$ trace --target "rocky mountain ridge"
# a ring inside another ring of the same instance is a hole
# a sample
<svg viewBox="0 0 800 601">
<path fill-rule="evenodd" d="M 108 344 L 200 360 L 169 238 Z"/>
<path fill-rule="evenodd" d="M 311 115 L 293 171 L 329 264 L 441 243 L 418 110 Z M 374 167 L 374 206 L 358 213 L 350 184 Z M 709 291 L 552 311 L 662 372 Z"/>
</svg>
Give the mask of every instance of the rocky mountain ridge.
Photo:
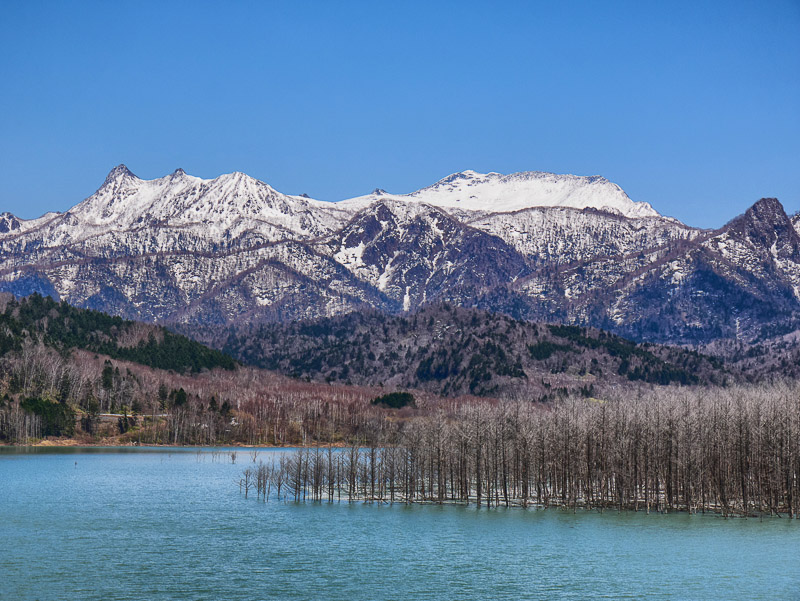
<svg viewBox="0 0 800 601">
<path fill-rule="evenodd" d="M 394 314 L 445 301 L 532 320 L 598 327 L 638 340 L 696 345 L 719 339 L 756 340 L 798 329 L 800 317 L 800 244 L 796 226 L 776 199 L 764 199 L 718 230 L 701 230 L 662 216 L 645 203 L 635 203 L 617 186 L 600 177 L 563 176 L 533 172 L 508 175 L 461 172 L 408 195 L 393 195 L 380 190 L 364 197 L 333 203 L 283 194 L 242 172 L 207 180 L 190 176 L 180 169 L 156 180 L 141 180 L 122 165 L 113 169 L 97 192 L 65 213 L 49 213 L 35 220 L 21 220 L 7 213 L 0 215 L 0 289 L 22 296 L 35 292 L 81 306 L 144 321 L 191 325 L 278 322 L 338 315 L 370 308 Z"/>
</svg>

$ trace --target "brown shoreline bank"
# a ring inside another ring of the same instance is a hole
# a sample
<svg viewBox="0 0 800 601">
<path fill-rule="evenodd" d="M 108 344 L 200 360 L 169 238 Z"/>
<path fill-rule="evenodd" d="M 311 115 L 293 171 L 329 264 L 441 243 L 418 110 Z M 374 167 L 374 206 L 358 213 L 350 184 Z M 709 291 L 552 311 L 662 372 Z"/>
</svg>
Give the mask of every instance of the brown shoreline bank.
<svg viewBox="0 0 800 601">
<path fill-rule="evenodd" d="M 130 447 L 153 448 L 205 448 L 209 449 L 220 448 L 275 449 L 286 448 L 290 449 L 303 448 L 325 448 L 329 447 L 338 448 L 345 448 L 350 446 L 342 442 L 307 445 L 299 444 L 273 445 L 275 444 L 249 445 L 238 443 L 229 443 L 217 445 L 187 445 L 162 443 L 158 444 L 152 443 L 142 444 L 110 438 L 102 440 L 86 440 L 71 438 L 47 438 L 26 444 L 12 444 L 1 442 L 0 447 L 27 447 L 31 448 L 42 447 Z"/>
</svg>

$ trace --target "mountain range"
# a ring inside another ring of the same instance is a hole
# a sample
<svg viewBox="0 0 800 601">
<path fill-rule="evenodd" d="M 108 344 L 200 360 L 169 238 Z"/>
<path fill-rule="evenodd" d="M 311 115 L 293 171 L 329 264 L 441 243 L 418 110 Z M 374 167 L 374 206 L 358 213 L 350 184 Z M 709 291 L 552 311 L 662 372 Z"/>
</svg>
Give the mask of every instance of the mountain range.
<svg viewBox="0 0 800 601">
<path fill-rule="evenodd" d="M 240 172 L 208 180 L 190 176 L 180 169 L 160 179 L 141 180 L 122 164 L 112 170 L 96 192 L 67 211 L 25 221 L 5 212 L 0 217 L 0 289 L 22 297 L 35 292 L 81 307 L 95 309 L 128 318 L 187 328 L 220 327 L 246 328 L 255 324 L 330 317 L 367 309 L 398 315 L 441 302 L 506 314 L 518 319 L 596 327 L 639 341 L 698 345 L 719 340 L 755 341 L 790 333 L 800 326 L 800 227 L 797 217 L 789 218 L 777 199 L 761 199 L 744 213 L 717 230 L 695 228 L 661 215 L 647 203 L 632 201 L 619 186 L 603 178 L 532 172 L 510 174 L 460 172 L 406 196 L 380 191 L 335 203 L 284 194 Z"/>
</svg>

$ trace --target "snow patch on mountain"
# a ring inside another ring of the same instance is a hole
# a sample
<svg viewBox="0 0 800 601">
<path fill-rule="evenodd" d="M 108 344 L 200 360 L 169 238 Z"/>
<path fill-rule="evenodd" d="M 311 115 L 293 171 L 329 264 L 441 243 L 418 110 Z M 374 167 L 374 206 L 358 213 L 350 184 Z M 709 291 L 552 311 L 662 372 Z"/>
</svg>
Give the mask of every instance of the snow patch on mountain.
<svg viewBox="0 0 800 601">
<path fill-rule="evenodd" d="M 390 199 L 399 201 L 420 202 L 440 207 L 487 213 L 513 212 L 534 207 L 563 207 L 577 209 L 592 208 L 632 218 L 661 217 L 648 202 L 633 202 L 619 186 L 600 176 L 589 177 L 538 172 L 524 172 L 507 175 L 496 173 L 483 174 L 469 170 L 450 175 L 433 185 L 406 195 L 392 195 L 381 192 L 342 201 L 341 204 L 359 210 L 379 200 Z"/>
<path fill-rule="evenodd" d="M 112 225 L 117 230 L 126 229 L 141 223 L 145 220 L 163 225 L 186 227 L 202 225 L 202 230 L 211 236 L 229 234 L 237 235 L 247 229 L 258 230 L 260 223 L 284 229 L 287 237 L 311 237 L 329 233 L 333 229 L 340 227 L 352 216 L 352 211 L 333 203 L 313 199 L 306 196 L 285 195 L 263 182 L 240 172 L 225 174 L 213 179 L 204 179 L 188 175 L 183 169 L 178 169 L 171 174 L 154 180 L 142 180 L 129 171 L 123 164 L 112 170 L 99 190 L 69 212 L 86 224 L 96 226 Z"/>
</svg>

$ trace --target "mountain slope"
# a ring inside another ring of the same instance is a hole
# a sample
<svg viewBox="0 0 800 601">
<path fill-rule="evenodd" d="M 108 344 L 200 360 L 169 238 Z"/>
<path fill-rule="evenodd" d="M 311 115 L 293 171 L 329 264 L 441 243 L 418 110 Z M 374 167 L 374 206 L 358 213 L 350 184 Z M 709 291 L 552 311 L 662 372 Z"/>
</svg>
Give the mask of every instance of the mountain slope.
<svg viewBox="0 0 800 601">
<path fill-rule="evenodd" d="M 464 298 L 477 296 L 483 291 L 526 274 L 528 269 L 525 259 L 500 238 L 469 227 L 441 210 L 427 205 L 413 205 L 382 200 L 358 214 L 342 229 L 322 242 L 321 248 L 356 276 L 402 304 L 404 310 L 437 300 L 448 299 L 459 301 Z"/>
<path fill-rule="evenodd" d="M 684 237 L 662 238 L 656 245 L 629 253 L 620 252 L 597 256 L 562 264 L 547 260 L 529 276 L 514 283 L 506 290 L 494 289 L 476 301 L 476 306 L 532 320 L 546 319 L 600 327 L 633 339 L 667 343 L 703 344 L 719 338 L 737 338 L 744 341 L 758 340 L 795 329 L 799 320 L 797 234 L 779 202 L 774 199 L 762 199 L 744 214 L 716 231 L 695 231 Z"/>
<path fill-rule="evenodd" d="M 181 372 L 194 372 L 218 367 L 229 370 L 234 369 L 235 363 L 229 356 L 161 327 L 132 322 L 98 312 L 75 308 L 65 303 L 57 303 L 50 298 L 34 295 L 20 300 L 3 293 L 0 297 L 0 357 L 10 352 L 21 352 L 27 344 L 41 344 L 65 354 L 77 349 L 105 355 L 113 359 L 121 359 L 156 368 Z"/>
<path fill-rule="evenodd" d="M 613 257 L 655 249 L 683 240 L 690 240 L 702 235 L 703 231 L 689 227 L 675 220 L 656 217 L 646 217 L 633 219 L 591 208 L 579 210 L 568 208 L 547 208 L 537 207 L 506 213 L 495 213 L 476 216 L 471 214 L 466 221 L 471 226 L 501 238 L 512 246 L 534 265 L 560 265 L 606 257 Z"/>
<path fill-rule="evenodd" d="M 764 199 L 743 215 L 716 231 L 694 229 L 629 199 L 619 187 L 600 177 L 559 176 L 533 172 L 508 175 L 462 172 L 409 195 L 391 195 L 379 190 L 369 196 L 333 204 L 284 194 L 239 172 L 204 181 L 180 171 L 146 182 L 122 166 L 113 169 L 97 192 L 65 213 L 27 221 L 0 214 L 0 290 L 23 296 L 36 292 L 83 307 L 105 311 L 131 319 L 201 326 L 276 322 L 332 316 L 372 308 L 391 313 L 414 310 L 442 300 L 526 319 L 599 327 L 638 340 L 699 344 L 722 338 L 754 340 L 794 329 L 800 310 L 800 239 L 793 223 L 776 199 Z"/>
<path fill-rule="evenodd" d="M 444 304 L 432 306 L 412 315 L 390 316 L 375 312 L 361 312 L 338 317 L 284 324 L 268 324 L 256 329 L 242 328 L 228 337 L 224 350 L 243 361 L 296 377 L 402 389 L 411 388 L 447 395 L 467 394 L 547 399 L 559 394 L 574 393 L 590 395 L 610 387 L 629 386 L 633 383 L 670 384 L 722 383 L 731 377 L 717 361 L 679 348 L 640 345 L 598 330 L 523 322 L 491 313 Z"/>
</svg>

